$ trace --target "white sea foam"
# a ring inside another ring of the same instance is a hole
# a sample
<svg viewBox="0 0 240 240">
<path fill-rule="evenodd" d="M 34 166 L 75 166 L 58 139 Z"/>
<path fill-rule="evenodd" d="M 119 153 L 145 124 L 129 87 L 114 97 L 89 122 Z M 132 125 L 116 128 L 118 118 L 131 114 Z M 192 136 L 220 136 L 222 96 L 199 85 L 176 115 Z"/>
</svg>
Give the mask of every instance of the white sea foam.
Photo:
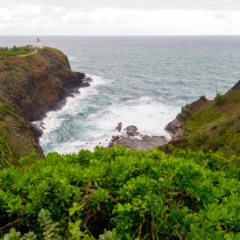
<svg viewBox="0 0 240 240">
<path fill-rule="evenodd" d="M 48 112 L 47 116 L 42 122 L 44 127 L 42 136 L 40 139 L 40 143 L 46 153 L 50 151 L 56 151 L 60 153 L 66 153 L 77 152 L 81 149 L 87 149 L 92 151 L 98 145 L 105 147 L 107 147 L 113 135 L 126 134 L 125 128 L 130 125 L 135 125 L 141 134 L 151 136 L 164 136 L 170 140 L 170 136 L 164 129 L 168 122 L 174 119 L 179 110 L 177 107 L 171 107 L 166 105 L 160 101 L 156 100 L 149 96 L 144 96 L 137 98 L 130 99 L 125 102 L 116 102 L 116 101 L 105 107 L 101 107 L 98 102 L 88 103 L 98 97 L 100 99 L 98 86 L 110 83 L 98 76 L 90 76 L 94 79 L 89 88 L 80 88 L 80 94 L 76 94 L 74 98 L 69 97 L 66 104 L 61 110 Z M 120 134 L 116 129 L 116 127 L 119 122 L 122 122 L 122 130 Z M 93 112 L 85 110 L 86 107 L 91 107 L 95 109 Z M 108 94 L 105 90 L 104 95 Z"/>
<path fill-rule="evenodd" d="M 86 75 L 92 78 L 94 82 L 90 82 L 91 87 L 84 88 L 80 88 L 80 93 L 75 94 L 74 97 L 68 97 L 66 103 L 62 109 L 48 112 L 46 117 L 41 121 L 33 123 L 37 125 L 43 130 L 43 134 L 40 139 L 40 143 L 43 147 L 49 145 L 49 144 L 53 145 L 53 150 L 51 147 L 51 151 L 56 151 L 60 153 L 64 153 L 73 152 L 79 151 L 79 148 L 75 148 L 79 146 L 81 148 L 86 145 L 86 142 L 72 142 L 70 138 L 66 144 L 65 142 L 63 147 L 61 143 L 52 143 L 50 136 L 49 138 L 49 134 L 60 128 L 63 121 L 67 120 L 69 115 L 73 116 L 77 114 L 78 112 L 79 101 L 92 96 L 98 93 L 96 86 L 102 85 L 106 83 L 101 77 L 93 75 Z M 91 146 L 90 149 L 94 149 Z M 96 142 L 95 146 L 98 144 Z M 47 150 L 44 152 L 48 152 Z"/>
<path fill-rule="evenodd" d="M 138 99 L 128 101 L 128 104 L 124 105 L 116 105 L 110 106 L 106 114 L 105 114 L 98 120 L 98 124 L 102 129 L 107 129 L 111 126 L 112 130 L 116 127 L 118 122 L 122 122 L 122 132 L 124 135 L 124 130 L 127 126 L 132 125 L 137 126 L 139 132 L 144 135 L 153 136 L 164 136 L 170 140 L 170 135 L 164 129 L 167 124 L 175 118 L 180 109 L 179 108 L 167 106 L 162 103 L 155 101 L 147 96 L 145 96 Z"/>
<path fill-rule="evenodd" d="M 75 61 L 77 58 L 78 57 L 74 57 L 70 56 L 68 57 L 69 61 Z"/>
</svg>

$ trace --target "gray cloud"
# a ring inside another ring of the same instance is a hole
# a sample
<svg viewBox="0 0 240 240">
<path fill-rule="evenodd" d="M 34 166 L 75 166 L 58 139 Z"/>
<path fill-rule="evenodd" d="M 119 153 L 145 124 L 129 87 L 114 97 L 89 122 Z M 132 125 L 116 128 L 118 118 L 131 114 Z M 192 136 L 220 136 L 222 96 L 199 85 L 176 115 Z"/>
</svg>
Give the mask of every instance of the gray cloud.
<svg viewBox="0 0 240 240">
<path fill-rule="evenodd" d="M 112 8 L 138 9 L 173 9 L 206 10 L 212 10 L 219 11 L 217 10 L 232 11 L 240 11 L 240 0 L 201 0 L 197 1 L 191 0 L 134 0 L 123 1 L 117 0 L 62 0 L 57 2 L 56 0 L 20 0 L 22 1 L 16 0 L 5 1 L 1 3 L 1 7 L 7 6 L 11 6 L 26 5 L 31 6 L 35 5 L 42 6 L 53 6 L 77 8 L 86 9 Z"/>
</svg>

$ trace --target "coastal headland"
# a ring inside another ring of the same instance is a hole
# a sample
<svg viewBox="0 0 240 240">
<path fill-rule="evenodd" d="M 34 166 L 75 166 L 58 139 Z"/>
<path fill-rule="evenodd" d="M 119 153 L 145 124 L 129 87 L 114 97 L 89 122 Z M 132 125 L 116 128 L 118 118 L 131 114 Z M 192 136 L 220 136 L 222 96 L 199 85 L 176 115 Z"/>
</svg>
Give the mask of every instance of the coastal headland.
<svg viewBox="0 0 240 240">
<path fill-rule="evenodd" d="M 71 96 L 81 85 L 85 86 L 90 83 L 84 83 L 85 73 L 73 72 L 70 67 L 67 56 L 60 51 L 49 47 L 45 47 L 40 49 L 33 54 L 23 58 L 17 57 L 2 58 L 0 61 L 0 130 L 1 144 L 4 149 L 5 155 L 4 159 L 12 164 L 16 164 L 18 159 L 23 156 L 29 155 L 33 151 L 37 152 L 40 158 L 44 156 L 41 148 L 38 143 L 38 138 L 40 133 L 30 122 L 38 120 L 44 117 L 47 112 L 61 107 L 66 100 L 66 97 Z"/>
</svg>

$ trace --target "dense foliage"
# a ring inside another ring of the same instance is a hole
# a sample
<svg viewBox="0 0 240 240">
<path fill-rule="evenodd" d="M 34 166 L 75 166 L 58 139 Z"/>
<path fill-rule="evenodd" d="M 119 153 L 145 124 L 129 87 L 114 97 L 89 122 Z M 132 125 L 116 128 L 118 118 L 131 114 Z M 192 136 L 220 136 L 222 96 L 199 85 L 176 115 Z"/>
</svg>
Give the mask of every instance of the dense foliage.
<svg viewBox="0 0 240 240">
<path fill-rule="evenodd" d="M 82 150 L 76 154 L 62 155 L 55 153 L 49 153 L 45 160 L 38 160 L 35 164 L 30 164 L 34 155 L 20 159 L 22 166 L 17 168 L 13 167 L 0 171 L 0 233 L 4 239 L 55 239 L 198 239 L 235 239 L 240 239 L 240 194 L 239 182 L 240 172 L 240 158 L 235 156 L 230 159 L 226 159 L 219 153 L 207 153 L 177 150 L 170 147 L 167 154 L 155 148 L 150 152 L 145 151 L 129 150 L 118 146 L 108 150 L 99 147 L 93 153 L 87 150 Z"/>
</svg>

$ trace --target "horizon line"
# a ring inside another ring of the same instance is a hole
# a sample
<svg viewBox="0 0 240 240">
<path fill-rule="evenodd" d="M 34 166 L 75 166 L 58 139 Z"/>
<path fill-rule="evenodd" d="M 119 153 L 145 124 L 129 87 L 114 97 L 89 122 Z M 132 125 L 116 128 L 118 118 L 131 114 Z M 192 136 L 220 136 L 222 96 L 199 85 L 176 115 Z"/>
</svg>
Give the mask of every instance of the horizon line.
<svg viewBox="0 0 240 240">
<path fill-rule="evenodd" d="M 153 35 L 155 34 L 149 35 L 140 35 L 142 34 L 136 35 L 106 35 L 108 34 L 104 35 L 85 35 L 67 34 L 68 35 L 62 34 L 63 35 L 59 34 L 26 34 L 22 35 L 18 34 L 2 35 L 0 33 L 0 38 L 2 37 L 19 36 L 70 36 L 87 37 L 163 37 L 168 36 L 166 37 L 177 36 L 184 36 L 182 37 L 191 36 L 228 36 L 240 36 L 240 34 L 212 34 L 214 35 L 206 34 L 181 34 L 183 35 L 179 34 L 173 35 L 175 34 L 163 35 Z"/>
</svg>

